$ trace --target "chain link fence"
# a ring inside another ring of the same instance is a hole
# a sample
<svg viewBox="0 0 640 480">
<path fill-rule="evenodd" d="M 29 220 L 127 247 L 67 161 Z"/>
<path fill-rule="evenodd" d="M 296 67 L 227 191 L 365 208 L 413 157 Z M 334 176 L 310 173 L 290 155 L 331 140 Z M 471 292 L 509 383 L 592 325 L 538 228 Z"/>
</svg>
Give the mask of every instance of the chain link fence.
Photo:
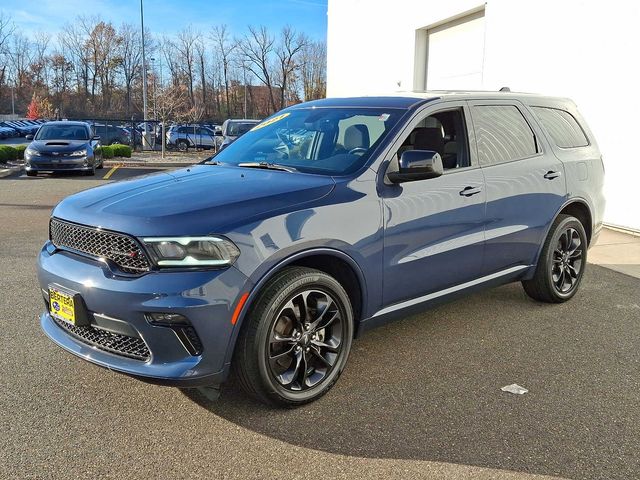
<svg viewBox="0 0 640 480">
<path fill-rule="evenodd" d="M 223 139 L 221 127 L 218 123 L 207 122 L 189 123 L 167 122 L 163 125 L 161 121 L 151 120 L 143 121 L 137 120 L 110 118 L 69 118 L 69 120 L 84 121 L 92 125 L 95 135 L 100 136 L 101 143 L 105 145 L 118 144 L 130 145 L 136 151 L 144 150 L 161 151 L 163 147 L 167 150 L 187 151 L 191 149 L 202 150 L 211 150 L 215 152 L 219 149 Z"/>
</svg>

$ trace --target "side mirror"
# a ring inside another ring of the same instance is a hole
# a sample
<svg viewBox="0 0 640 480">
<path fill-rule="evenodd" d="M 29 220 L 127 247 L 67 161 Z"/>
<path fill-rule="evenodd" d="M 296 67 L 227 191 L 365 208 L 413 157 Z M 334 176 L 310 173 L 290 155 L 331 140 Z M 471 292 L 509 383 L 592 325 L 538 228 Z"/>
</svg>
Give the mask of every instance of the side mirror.
<svg viewBox="0 0 640 480">
<path fill-rule="evenodd" d="M 29 134 L 25 136 L 25 139 L 28 140 L 32 140 L 34 139 L 34 135 L 33 134 Z"/>
<path fill-rule="evenodd" d="M 443 175 L 444 171 L 441 157 L 436 151 L 422 150 L 409 150 L 402 153 L 399 163 L 399 171 L 387 173 L 387 176 L 392 183 L 399 183 L 427 179 L 438 177 Z"/>
<path fill-rule="evenodd" d="M 101 137 L 99 135 L 95 135 L 92 137 L 92 141 L 99 141 Z"/>
</svg>

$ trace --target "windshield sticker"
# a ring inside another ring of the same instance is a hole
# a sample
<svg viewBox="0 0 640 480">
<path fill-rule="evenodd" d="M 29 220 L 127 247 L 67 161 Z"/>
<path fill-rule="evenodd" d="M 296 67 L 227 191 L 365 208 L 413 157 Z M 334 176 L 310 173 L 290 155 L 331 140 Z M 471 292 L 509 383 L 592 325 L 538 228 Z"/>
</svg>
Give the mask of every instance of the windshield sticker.
<svg viewBox="0 0 640 480">
<path fill-rule="evenodd" d="M 251 131 L 259 130 L 260 129 L 273 124 L 289 116 L 291 112 L 287 112 L 276 116 L 269 119 L 255 126 Z"/>
<path fill-rule="evenodd" d="M 378 117 L 378 120 L 384 122 L 388 120 L 390 116 L 390 114 L 386 113 L 382 114 Z"/>
</svg>

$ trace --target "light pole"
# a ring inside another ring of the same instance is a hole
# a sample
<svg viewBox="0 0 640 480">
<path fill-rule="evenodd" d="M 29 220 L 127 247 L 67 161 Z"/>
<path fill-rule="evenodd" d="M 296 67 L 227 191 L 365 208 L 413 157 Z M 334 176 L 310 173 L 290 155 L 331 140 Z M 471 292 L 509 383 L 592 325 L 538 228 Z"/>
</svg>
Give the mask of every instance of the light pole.
<svg viewBox="0 0 640 480">
<path fill-rule="evenodd" d="M 143 0 L 140 0 L 141 33 L 142 43 L 142 60 L 143 82 L 143 120 L 144 124 L 143 147 L 143 151 L 145 147 L 149 148 L 148 133 L 147 118 L 148 114 L 147 105 L 147 71 L 145 53 L 145 38 L 144 25 L 143 4 Z"/>
<path fill-rule="evenodd" d="M 153 76 L 153 98 L 154 120 L 158 121 L 157 120 L 157 106 L 156 85 L 156 72 L 155 74 L 156 59 L 152 57 L 153 58 L 150 58 L 152 68 Z"/>
<path fill-rule="evenodd" d="M 12 111 L 12 115 L 15 116 L 15 110 L 14 91 L 14 86 L 12 82 L 11 87 L 11 99 Z"/>
<path fill-rule="evenodd" d="M 243 73 L 244 93 L 244 119 L 247 119 L 247 89 L 246 70 L 246 66 L 244 60 L 242 63 L 243 69 Z"/>
</svg>

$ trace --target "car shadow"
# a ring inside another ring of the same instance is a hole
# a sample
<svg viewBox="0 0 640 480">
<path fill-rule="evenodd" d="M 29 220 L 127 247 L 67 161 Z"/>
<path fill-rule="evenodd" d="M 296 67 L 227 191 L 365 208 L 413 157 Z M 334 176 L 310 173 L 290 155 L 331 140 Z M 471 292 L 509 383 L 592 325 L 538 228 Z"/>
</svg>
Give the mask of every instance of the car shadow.
<svg viewBox="0 0 640 480">
<path fill-rule="evenodd" d="M 290 411 L 265 406 L 247 397 L 232 380 L 224 386 L 219 400 L 209 401 L 196 390 L 184 390 L 185 395 L 209 411 L 240 426 L 294 445 L 351 456 L 439 461 L 577 478 L 637 478 L 640 474 L 638 455 L 640 424 L 640 395 L 637 382 L 640 354 L 635 335 L 639 312 L 622 308 L 612 317 L 610 309 L 632 302 L 640 290 L 640 281 L 590 264 L 581 290 L 573 301 L 556 306 L 531 302 L 518 284 L 503 286 L 371 331 L 355 341 L 346 370 L 334 388 L 319 401 Z M 530 390 L 525 396 L 501 392 L 501 387 L 515 383 Z"/>
<path fill-rule="evenodd" d="M 28 176 L 23 172 L 18 179 L 25 180 L 38 180 L 60 178 L 74 178 L 82 180 L 101 180 L 103 176 L 109 169 L 97 169 L 95 175 L 87 175 L 83 172 L 77 171 L 70 171 L 40 172 L 35 176 Z"/>
</svg>

